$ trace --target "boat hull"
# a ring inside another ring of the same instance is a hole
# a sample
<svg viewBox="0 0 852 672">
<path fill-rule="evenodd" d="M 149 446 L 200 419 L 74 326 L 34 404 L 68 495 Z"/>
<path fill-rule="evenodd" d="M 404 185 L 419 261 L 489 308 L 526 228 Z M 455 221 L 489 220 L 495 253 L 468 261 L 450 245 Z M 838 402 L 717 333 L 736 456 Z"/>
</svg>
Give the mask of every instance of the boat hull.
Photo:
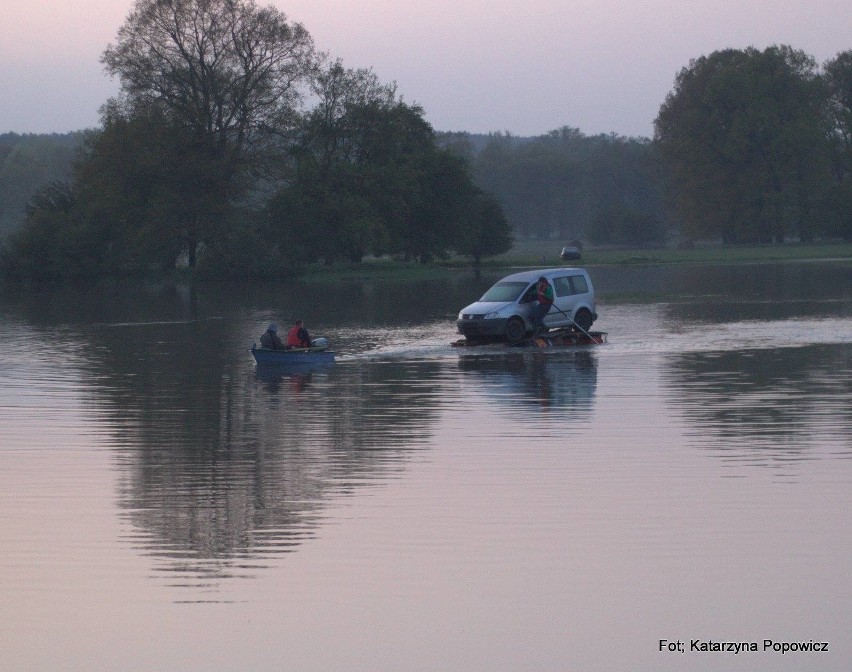
<svg viewBox="0 0 852 672">
<path fill-rule="evenodd" d="M 251 352 L 258 366 L 307 364 L 324 364 L 334 362 L 335 352 L 324 348 L 294 348 L 279 350 L 252 347 Z"/>
</svg>

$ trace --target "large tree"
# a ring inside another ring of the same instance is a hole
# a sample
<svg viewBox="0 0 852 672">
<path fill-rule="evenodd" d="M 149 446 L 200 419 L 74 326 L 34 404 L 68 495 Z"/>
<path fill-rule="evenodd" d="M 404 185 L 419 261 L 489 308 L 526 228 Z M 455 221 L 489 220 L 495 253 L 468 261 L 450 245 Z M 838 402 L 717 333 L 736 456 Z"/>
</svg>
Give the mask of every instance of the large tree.
<svg viewBox="0 0 852 672">
<path fill-rule="evenodd" d="M 357 262 L 385 238 L 378 203 L 379 191 L 386 186 L 376 182 L 372 164 L 372 146 L 384 144 L 392 146 L 395 139 L 376 137 L 376 125 L 397 105 L 395 85 L 381 85 L 373 71 L 345 69 L 339 59 L 324 64 L 311 83 L 316 104 L 301 120 L 293 147 L 295 170 L 292 182 L 274 198 L 270 208 L 274 231 L 281 239 L 281 249 L 296 248 L 302 258 L 313 260 L 323 258 L 328 264 L 342 258 Z"/>
<path fill-rule="evenodd" d="M 311 37 L 299 23 L 289 24 L 285 15 L 273 7 L 258 7 L 253 0 L 138 0 L 113 44 L 108 47 L 101 58 L 108 72 L 121 80 L 121 99 L 106 107 L 105 116 L 116 116 L 116 109 L 131 122 L 142 117 L 146 123 L 156 115 L 162 120 L 164 136 L 179 137 L 171 156 L 162 156 L 167 171 L 193 185 L 190 198 L 161 200 L 164 219 L 175 223 L 186 246 L 192 266 L 199 243 L 207 242 L 223 209 L 245 194 L 259 173 L 281 162 L 270 161 L 270 149 L 281 147 L 281 139 L 295 127 L 298 106 L 317 64 Z"/>
<path fill-rule="evenodd" d="M 103 128 L 89 140 L 87 157 L 74 170 L 74 190 L 78 209 L 83 219 L 110 239 L 114 252 L 113 265 L 127 270 L 174 267 L 176 258 L 183 253 L 189 254 L 190 265 L 194 265 L 193 254 L 199 241 L 210 245 L 222 222 L 227 220 L 232 209 L 228 199 L 237 192 L 228 165 L 207 147 L 195 141 L 194 136 L 188 129 L 172 122 L 159 106 L 144 108 L 140 105 L 129 111 L 114 105 L 106 105 L 102 111 Z"/>
<path fill-rule="evenodd" d="M 476 194 L 465 160 L 437 146 L 435 133 L 423 116 L 423 109 L 397 99 L 395 85 L 382 85 L 369 70 L 346 70 L 338 61 L 328 64 L 313 82 L 317 105 L 306 115 L 294 149 L 295 179 L 273 199 L 269 209 L 271 227 L 282 249 L 295 248 L 300 258 L 331 263 L 341 259 L 358 262 L 367 254 L 394 254 L 409 259 L 429 260 L 452 249 L 457 233 Z"/>
<path fill-rule="evenodd" d="M 258 7 L 253 0 L 137 0 L 133 10 L 119 31 L 117 42 L 106 49 L 102 58 L 108 72 L 119 77 L 123 92 L 135 103 L 147 104 L 154 101 L 164 106 L 175 120 L 193 131 L 197 138 L 239 158 L 271 134 L 279 134 L 292 128 L 296 119 L 296 109 L 304 94 L 303 86 L 316 68 L 313 41 L 302 24 L 288 22 L 285 15 L 273 7 Z"/>
<path fill-rule="evenodd" d="M 718 236 L 729 242 L 777 242 L 790 233 L 806 238 L 812 235 L 810 211 L 824 185 L 827 153 L 821 83 L 813 57 L 785 46 L 773 46 L 766 49 L 724 50 L 694 60 L 678 73 L 674 89 L 667 97 L 655 122 L 655 140 L 669 166 L 685 225 L 695 235 Z"/>
</svg>

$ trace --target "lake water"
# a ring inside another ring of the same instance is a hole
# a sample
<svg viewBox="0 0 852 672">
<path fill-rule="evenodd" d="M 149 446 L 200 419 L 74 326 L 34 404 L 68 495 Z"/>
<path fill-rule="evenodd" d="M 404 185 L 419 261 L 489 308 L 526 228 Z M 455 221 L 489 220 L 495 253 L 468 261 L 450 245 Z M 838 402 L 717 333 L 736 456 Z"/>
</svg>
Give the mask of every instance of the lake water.
<svg viewBox="0 0 852 672">
<path fill-rule="evenodd" d="M 852 670 L 852 261 L 719 267 L 592 268 L 607 345 L 568 349 L 453 348 L 455 314 L 497 278 L 458 273 L 444 280 L 392 284 L 375 281 L 284 287 L 280 284 L 2 289 L 0 309 L 0 668 L 11 670 L 826 670 Z M 314 371 L 258 371 L 248 351 L 270 320 L 283 325 L 300 315 L 339 352 L 334 366 Z M 759 651 L 700 651 L 712 642 L 754 643 Z M 782 651 L 785 644 L 828 642 L 828 651 Z"/>
</svg>

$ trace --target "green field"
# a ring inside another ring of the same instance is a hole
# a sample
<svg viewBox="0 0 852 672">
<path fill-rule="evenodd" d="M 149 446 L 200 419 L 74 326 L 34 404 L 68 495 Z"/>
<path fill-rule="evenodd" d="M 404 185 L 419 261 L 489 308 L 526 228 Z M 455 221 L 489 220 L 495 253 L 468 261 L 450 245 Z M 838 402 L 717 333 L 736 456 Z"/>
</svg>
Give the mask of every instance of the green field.
<svg viewBox="0 0 852 672">
<path fill-rule="evenodd" d="M 781 245 L 747 246 L 699 245 L 690 250 L 680 250 L 672 248 L 638 249 L 586 248 L 580 260 L 564 262 L 558 257 L 563 245 L 557 241 L 518 240 L 509 252 L 482 261 L 483 268 L 542 267 L 573 265 L 588 267 L 607 265 L 643 265 L 697 263 L 712 263 L 727 264 L 827 260 L 852 263 L 852 243 L 787 244 Z M 412 280 L 436 277 L 446 272 L 446 268 L 463 269 L 472 267 L 469 259 L 453 258 L 426 264 L 381 259 L 367 258 L 360 264 L 336 264 L 330 267 L 319 264 L 309 266 L 300 276 L 304 279 L 317 282 L 332 282 L 343 279 L 377 279 Z"/>
<path fill-rule="evenodd" d="M 723 263 L 756 263 L 761 262 L 827 259 L 852 261 L 852 243 L 823 243 L 744 246 L 698 245 L 692 250 L 680 250 L 672 248 L 642 249 L 587 248 L 583 251 L 581 259 L 575 262 L 564 262 L 558 257 L 563 245 L 554 240 L 518 240 L 509 252 L 484 261 L 484 265 L 491 266 L 531 265 L 536 266 L 562 265 L 568 263 L 586 266 L 613 264 Z M 462 262 L 457 259 L 454 264 Z"/>
</svg>

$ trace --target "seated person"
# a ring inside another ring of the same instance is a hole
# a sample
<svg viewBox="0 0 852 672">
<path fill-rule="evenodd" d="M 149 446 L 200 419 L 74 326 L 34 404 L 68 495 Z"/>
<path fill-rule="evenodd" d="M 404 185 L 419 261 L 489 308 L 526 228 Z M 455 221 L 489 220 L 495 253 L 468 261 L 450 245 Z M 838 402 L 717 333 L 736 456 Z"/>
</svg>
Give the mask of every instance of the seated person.
<svg viewBox="0 0 852 672">
<path fill-rule="evenodd" d="M 268 327 L 266 332 L 260 337 L 261 346 L 268 349 L 279 350 L 284 349 L 285 346 L 280 338 L 277 334 L 277 325 L 273 323 Z"/>
<path fill-rule="evenodd" d="M 287 347 L 300 347 L 304 348 L 311 347 L 311 341 L 309 333 L 304 327 L 302 320 L 296 320 L 295 324 L 289 331 L 287 339 Z"/>
</svg>

